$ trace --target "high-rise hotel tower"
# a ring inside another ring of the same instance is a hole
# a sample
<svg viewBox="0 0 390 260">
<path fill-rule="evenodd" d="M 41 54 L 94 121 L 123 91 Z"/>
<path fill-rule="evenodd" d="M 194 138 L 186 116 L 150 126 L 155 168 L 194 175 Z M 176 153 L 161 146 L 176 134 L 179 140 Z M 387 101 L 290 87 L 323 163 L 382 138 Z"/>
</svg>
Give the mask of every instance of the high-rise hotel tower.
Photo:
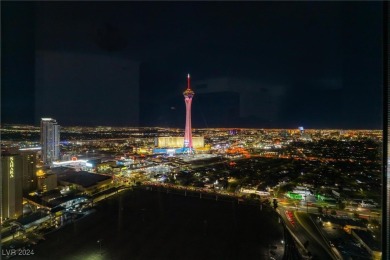
<svg viewBox="0 0 390 260">
<path fill-rule="evenodd" d="M 22 157 L 17 154 L 2 154 L 1 161 L 0 186 L 0 223 L 7 219 L 16 219 L 22 215 L 23 209 L 22 182 Z"/>
<path fill-rule="evenodd" d="M 41 136 L 42 156 L 43 164 L 48 165 L 54 161 L 59 160 L 60 156 L 60 145 L 59 147 L 60 139 L 60 127 L 57 123 L 55 119 L 49 118 L 41 118 Z"/>
</svg>

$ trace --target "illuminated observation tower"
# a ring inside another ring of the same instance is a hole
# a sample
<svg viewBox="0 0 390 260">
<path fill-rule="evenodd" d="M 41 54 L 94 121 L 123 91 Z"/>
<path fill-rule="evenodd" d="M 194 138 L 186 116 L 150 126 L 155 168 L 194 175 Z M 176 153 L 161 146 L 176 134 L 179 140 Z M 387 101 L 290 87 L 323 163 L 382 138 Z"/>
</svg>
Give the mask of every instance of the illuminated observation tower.
<svg viewBox="0 0 390 260">
<path fill-rule="evenodd" d="M 185 153 L 193 153 L 192 131 L 191 124 L 191 109 L 192 99 L 195 93 L 194 92 L 190 87 L 190 76 L 188 73 L 187 78 L 187 89 L 183 92 L 186 108 L 186 123 L 185 127 L 184 144 L 184 149 L 183 149 Z"/>
</svg>

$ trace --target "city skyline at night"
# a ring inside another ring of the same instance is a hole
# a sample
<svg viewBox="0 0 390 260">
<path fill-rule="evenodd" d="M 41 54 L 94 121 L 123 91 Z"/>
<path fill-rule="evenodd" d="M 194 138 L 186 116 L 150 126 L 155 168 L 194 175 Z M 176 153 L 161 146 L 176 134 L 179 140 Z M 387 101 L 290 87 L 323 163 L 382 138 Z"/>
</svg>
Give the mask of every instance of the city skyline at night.
<svg viewBox="0 0 390 260">
<path fill-rule="evenodd" d="M 31 259 L 211 259 L 333 260 L 352 259 L 380 260 L 389 258 L 389 178 L 386 166 L 390 161 L 387 156 L 384 114 L 383 38 L 389 37 L 384 25 L 388 2 L 320 2 L 217 2 L 113 2 L 1 1 L 1 8 L 1 131 L 0 218 L 0 258 Z"/>
<path fill-rule="evenodd" d="M 234 253 L 246 258 L 260 258 L 265 255 L 272 255 L 276 260 L 289 257 L 296 260 L 311 256 L 326 260 L 335 256 L 350 257 L 358 254 L 366 258 L 380 259 L 382 252 L 380 245 L 381 231 L 379 224 L 382 215 L 380 189 L 382 130 L 329 130 L 296 128 L 292 129 L 224 129 L 216 128 L 194 129 L 195 144 L 194 154 L 184 154 L 166 147 L 183 147 L 185 129 L 122 127 L 61 127 L 60 157 L 49 165 L 43 163 L 40 135 L 45 133 L 38 126 L 8 125 L 2 127 L 2 154 L 10 154 L 14 160 L 24 155 L 27 168 L 20 164 L 16 180 L 16 164 L 7 164 L 8 156 L 3 157 L 3 185 L 10 185 L 2 192 L 12 189 L 19 191 L 19 199 L 8 201 L 5 209 L 20 208 L 14 216 L 2 215 L 4 255 L 17 254 L 9 248 L 22 246 L 41 259 L 50 259 L 60 237 L 73 242 L 58 249 L 66 258 L 97 254 L 118 259 L 133 257 L 165 257 L 172 253 L 150 250 L 163 243 L 168 250 L 180 250 L 183 260 L 195 256 L 191 247 L 173 246 L 183 239 L 182 230 L 192 239 L 206 238 L 210 241 L 219 241 L 219 251 L 209 251 L 208 246 L 199 249 L 199 255 L 228 254 Z M 245 250 L 237 251 L 227 243 L 231 238 L 240 246 L 246 245 Z M 119 241 L 123 244 L 138 244 L 138 250 L 128 250 L 128 246 L 114 248 Z M 143 235 L 151 229 L 158 243 L 152 242 Z M 321 231 L 314 232 L 306 227 L 313 224 Z M 31 177 L 31 166 L 36 168 L 36 175 Z M 7 182 L 8 176 L 14 176 L 14 182 Z M 193 229 L 188 233 L 188 222 L 192 223 Z M 85 247 L 77 247 L 82 239 Z M 359 241 L 364 247 L 355 246 Z M 110 232 L 116 230 L 114 238 Z M 228 223 L 233 226 L 226 230 Z M 164 149 L 154 149 L 158 145 Z M 75 232 L 74 225 L 80 227 Z M 161 230 L 161 221 L 165 223 Z M 27 237 L 21 242 L 21 236 Z M 309 218 L 317 219 L 314 223 Z"/>
</svg>

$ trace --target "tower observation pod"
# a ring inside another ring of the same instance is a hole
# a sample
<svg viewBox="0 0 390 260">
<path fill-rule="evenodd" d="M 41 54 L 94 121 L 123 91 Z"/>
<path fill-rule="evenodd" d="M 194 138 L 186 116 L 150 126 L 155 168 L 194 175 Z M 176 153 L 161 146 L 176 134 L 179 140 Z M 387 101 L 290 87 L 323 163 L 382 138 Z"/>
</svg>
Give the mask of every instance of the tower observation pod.
<svg viewBox="0 0 390 260">
<path fill-rule="evenodd" d="M 190 74 L 188 74 L 187 77 L 187 89 L 183 92 L 185 104 L 186 106 L 186 123 L 185 127 L 184 144 L 184 152 L 189 153 L 193 153 L 192 131 L 191 120 L 191 109 L 192 99 L 195 93 L 194 92 L 190 87 Z"/>
</svg>

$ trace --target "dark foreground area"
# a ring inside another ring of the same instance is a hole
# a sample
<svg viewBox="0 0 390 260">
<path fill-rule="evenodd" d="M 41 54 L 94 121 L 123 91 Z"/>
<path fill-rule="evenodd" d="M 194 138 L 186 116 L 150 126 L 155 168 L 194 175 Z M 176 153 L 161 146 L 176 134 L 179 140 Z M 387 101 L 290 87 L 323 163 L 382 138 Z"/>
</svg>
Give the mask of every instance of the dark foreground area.
<svg viewBox="0 0 390 260">
<path fill-rule="evenodd" d="M 110 198 L 96 206 L 97 212 L 46 236 L 46 239 L 33 248 L 36 255 L 28 257 L 17 257 L 13 259 L 78 259 L 82 260 L 91 259 L 153 259 L 269 259 L 269 247 L 280 246 L 283 238 L 283 229 L 275 214 L 269 209 L 235 203 L 194 198 L 143 190 L 136 190 L 122 193 Z"/>
</svg>

